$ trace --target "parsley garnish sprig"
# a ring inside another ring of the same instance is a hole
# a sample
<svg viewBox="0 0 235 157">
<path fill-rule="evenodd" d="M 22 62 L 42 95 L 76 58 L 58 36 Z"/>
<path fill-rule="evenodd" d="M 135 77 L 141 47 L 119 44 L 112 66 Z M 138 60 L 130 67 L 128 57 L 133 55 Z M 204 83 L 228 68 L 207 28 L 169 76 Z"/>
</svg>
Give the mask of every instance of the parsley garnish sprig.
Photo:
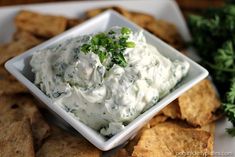
<svg viewBox="0 0 235 157">
<path fill-rule="evenodd" d="M 110 62 L 108 66 L 106 67 L 108 71 L 114 64 L 116 64 L 122 67 L 126 67 L 127 66 L 127 62 L 123 54 L 126 49 L 127 48 L 131 48 L 135 47 L 135 43 L 130 41 L 128 41 L 131 31 L 130 29 L 126 27 L 122 27 L 119 34 L 118 34 L 112 30 L 111 30 L 106 33 L 99 33 L 94 35 L 88 43 L 82 45 L 81 47 L 81 51 L 85 53 L 93 52 L 94 53 L 98 55 L 99 57 L 100 62 L 103 63 L 109 58 L 110 58 Z"/>
<path fill-rule="evenodd" d="M 233 125 L 232 128 L 227 129 L 227 132 L 233 136 L 235 136 L 235 5 L 228 4 L 221 8 L 210 9 L 206 11 L 203 16 L 193 15 L 189 16 L 189 25 L 192 33 L 193 39 L 192 45 L 196 48 L 198 53 L 202 59 L 202 64 L 209 70 L 214 82 L 217 87 L 223 102 L 222 108 L 225 114 Z"/>
</svg>

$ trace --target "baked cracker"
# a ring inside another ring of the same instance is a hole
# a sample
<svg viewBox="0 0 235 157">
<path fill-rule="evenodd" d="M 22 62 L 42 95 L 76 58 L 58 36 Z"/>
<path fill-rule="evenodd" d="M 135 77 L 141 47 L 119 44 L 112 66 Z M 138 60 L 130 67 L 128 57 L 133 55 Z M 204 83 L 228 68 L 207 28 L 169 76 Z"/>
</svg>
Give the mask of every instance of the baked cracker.
<svg viewBox="0 0 235 157">
<path fill-rule="evenodd" d="M 120 6 L 108 6 L 110 7 L 98 8 L 91 9 L 85 12 L 86 19 L 87 17 L 88 19 L 98 15 L 99 14 L 109 9 L 113 10 L 124 16 L 129 19 L 131 16 L 130 12 L 124 8 Z"/>
<path fill-rule="evenodd" d="M 62 131 L 55 130 L 53 127 L 52 131 L 53 129 L 51 136 L 45 140 L 44 144 L 42 146 L 37 153 L 37 157 L 55 157 L 59 156 L 74 157 L 100 157 L 101 155 L 101 151 L 99 150 L 82 137 L 77 137 L 69 134 L 61 130 Z"/>
<path fill-rule="evenodd" d="M 202 126 L 208 124 L 216 119 L 216 115 L 214 114 L 219 107 L 220 107 L 221 103 L 212 84 L 209 80 L 205 79 L 180 96 L 178 99 L 180 108 L 181 116 L 182 114 L 182 119 L 184 119 L 189 123 L 195 126 Z"/>
<path fill-rule="evenodd" d="M 18 29 L 26 31 L 31 33 L 37 36 L 48 38 L 52 37 L 61 33 L 64 31 L 65 31 L 67 22 L 66 18 L 62 16 L 57 16 L 41 14 L 35 12 L 23 10 L 16 15 L 15 20 L 15 24 Z"/>
<path fill-rule="evenodd" d="M 208 153 L 209 151 L 212 155 L 214 150 L 213 148 L 214 148 L 215 138 L 214 134 L 215 136 L 215 123 L 213 123 L 215 122 L 211 123 L 201 127 L 200 129 L 208 132 L 211 134 L 210 138 L 208 142 Z"/>
<path fill-rule="evenodd" d="M 112 157 L 130 157 L 126 149 L 122 148 L 122 149 L 117 150 Z"/>
<path fill-rule="evenodd" d="M 82 23 L 84 21 L 81 19 L 67 19 L 67 21 L 66 30 L 76 26 Z"/>
<path fill-rule="evenodd" d="M 5 127 L 0 126 L 0 156 L 3 157 L 35 157 L 33 145 L 32 134 L 29 122 L 28 120 L 25 120 L 21 121 L 15 122 L 10 125 L 7 127 L 3 126 Z"/>
<path fill-rule="evenodd" d="M 48 137 L 50 128 L 49 126 L 43 118 L 36 105 L 32 96 L 28 95 L 4 95 L 0 96 L 0 109 L 1 107 L 0 115 L 6 115 L 6 113 L 8 113 L 15 112 L 15 113 L 11 115 L 13 120 L 18 118 L 18 120 L 20 120 L 25 117 L 27 117 L 30 121 L 30 122 L 32 129 L 35 147 L 35 149 L 39 148 L 43 140 L 47 137 Z M 1 120 L 1 116 L 0 118 Z"/>
<path fill-rule="evenodd" d="M 147 29 L 147 30 L 155 35 L 169 44 L 179 50 L 183 48 L 184 48 L 184 43 L 182 38 L 178 30 L 175 25 L 169 22 L 157 19 L 154 19 L 156 20 L 149 22 L 150 23 L 146 24 L 145 29 Z"/>
<path fill-rule="evenodd" d="M 210 137 L 210 133 L 207 132 L 202 130 L 183 128 L 169 122 L 165 122 L 159 124 L 152 128 L 148 129 L 147 129 L 143 132 L 141 137 L 138 143 L 134 148 L 134 150 L 132 154 L 133 157 L 147 157 L 145 156 L 152 157 L 174 157 L 178 155 L 178 156 L 182 153 L 186 153 L 190 152 L 195 153 L 195 152 L 200 154 L 194 156 L 201 157 L 205 154 L 208 154 L 208 141 Z"/>
<path fill-rule="evenodd" d="M 35 37 L 31 34 L 27 32 L 20 32 L 15 39 L 11 42 L 0 46 L 0 65 L 4 64 L 5 62 L 13 57 L 14 57 L 31 48 L 41 43 L 42 41 L 39 39 Z"/>
<path fill-rule="evenodd" d="M 3 65 L 1 65 L 0 68 L 0 80 L 4 80 L 3 79 L 5 80 L 14 81 L 17 80 L 7 71 Z"/>
<path fill-rule="evenodd" d="M 180 110 L 178 102 L 178 99 L 175 100 L 169 104 L 164 108 L 161 110 L 163 115 L 164 115 L 173 119 L 180 118 L 181 116 Z"/>
<path fill-rule="evenodd" d="M 20 83 L 16 80 L 14 81 L 2 79 L 0 79 L 0 95 L 7 94 L 15 94 L 22 93 L 26 93 L 28 92 L 27 88 Z"/>
<path fill-rule="evenodd" d="M 145 27 L 147 24 L 153 22 L 151 21 L 155 21 L 155 18 L 151 15 L 146 13 L 136 12 L 132 12 L 134 11 L 130 12 L 131 15 L 129 19 L 133 22 L 144 28 L 145 28 Z"/>
<path fill-rule="evenodd" d="M 158 124 L 164 122 L 168 119 L 168 117 L 164 115 L 157 115 L 149 121 L 150 128 L 151 127 L 153 127 Z"/>
</svg>

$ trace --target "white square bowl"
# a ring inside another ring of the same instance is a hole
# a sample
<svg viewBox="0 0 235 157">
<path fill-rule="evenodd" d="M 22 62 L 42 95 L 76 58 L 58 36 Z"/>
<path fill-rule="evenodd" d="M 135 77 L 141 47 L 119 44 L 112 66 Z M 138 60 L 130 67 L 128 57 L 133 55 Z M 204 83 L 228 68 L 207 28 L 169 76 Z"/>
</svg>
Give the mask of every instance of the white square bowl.
<svg viewBox="0 0 235 157">
<path fill-rule="evenodd" d="M 188 74 L 171 92 L 152 107 L 140 115 L 138 117 L 125 127 L 125 129 L 110 138 L 107 138 L 103 136 L 98 132 L 92 129 L 81 122 L 77 120 L 60 107 L 53 104 L 52 100 L 47 96 L 33 83 L 34 79 L 34 75 L 31 70 L 31 67 L 29 63 L 32 56 L 37 50 L 44 49 L 51 45 L 63 40 L 74 37 L 82 35 L 95 33 L 99 32 L 104 31 L 113 26 L 123 26 L 131 28 L 134 32 L 142 30 L 139 26 L 129 21 L 117 13 L 111 10 L 103 13 L 86 22 L 67 31 L 39 45 L 12 59 L 8 61 L 5 65 L 6 69 L 13 75 L 31 91 L 33 95 L 43 102 L 49 109 L 56 113 L 67 122 L 88 140 L 97 147 L 102 150 L 106 151 L 111 149 L 123 143 L 135 135 L 138 130 L 149 120 L 154 116 L 164 107 L 184 92 L 206 77 L 208 74 L 207 70 L 202 67 L 173 48 L 158 38 L 146 31 L 143 32 L 146 38 L 147 42 L 155 46 L 159 51 L 163 55 L 172 60 L 178 59 L 179 60 L 185 60 L 189 62 L 190 68 Z"/>
</svg>

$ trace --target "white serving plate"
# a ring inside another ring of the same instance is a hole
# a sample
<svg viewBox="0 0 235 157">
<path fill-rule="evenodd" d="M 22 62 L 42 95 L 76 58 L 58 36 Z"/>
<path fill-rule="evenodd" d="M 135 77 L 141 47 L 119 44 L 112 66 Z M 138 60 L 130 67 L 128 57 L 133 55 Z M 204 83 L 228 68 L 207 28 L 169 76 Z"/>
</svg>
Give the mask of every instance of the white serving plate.
<svg viewBox="0 0 235 157">
<path fill-rule="evenodd" d="M 8 61 L 5 65 L 7 70 L 29 89 L 33 95 L 34 95 L 45 104 L 46 104 L 49 109 L 56 113 L 67 122 L 93 144 L 101 150 L 106 151 L 111 149 L 122 144 L 135 135 L 138 130 L 142 127 L 163 108 L 186 91 L 206 77 L 208 76 L 207 70 L 202 67 L 164 42 L 159 39 L 148 32 L 144 30 L 135 24 L 126 19 L 122 16 L 115 12 L 110 10 L 103 13 L 51 39 L 43 43 Z M 36 51 L 44 49 L 64 40 L 75 37 L 81 35 L 92 34 L 105 31 L 109 29 L 114 26 L 128 27 L 134 32 L 138 32 L 142 30 L 147 42 L 151 44 L 157 48 L 161 54 L 170 59 L 173 60 L 187 61 L 190 65 L 189 71 L 187 75 L 168 95 L 163 98 L 152 107 L 140 115 L 123 129 L 123 130 L 110 138 L 106 138 L 94 130 L 85 125 L 69 114 L 58 105 L 54 104 L 51 99 L 47 96 L 33 83 L 34 79 L 30 64 L 29 63 L 32 56 Z"/>
<path fill-rule="evenodd" d="M 46 13 L 58 15 L 62 15 L 75 18 L 82 16 L 85 10 L 105 6 L 115 5 L 119 5 L 124 7 L 130 10 L 139 11 L 148 13 L 158 18 L 174 23 L 177 27 L 185 40 L 188 41 L 190 40 L 190 35 L 188 29 L 180 11 L 175 1 L 171 0 L 132 0 L 126 1 L 94 1 L 72 2 L 50 3 L 43 4 L 29 5 L 24 5 L 8 7 L 0 7 L 0 43 L 10 41 L 12 35 L 15 30 L 14 23 L 14 18 L 18 11 L 23 9 L 27 9 L 43 13 Z M 226 156 L 235 156 L 235 138 L 231 138 L 226 132 L 225 134 L 225 129 L 232 125 L 225 119 L 221 119 L 223 120 L 218 121 L 216 125 L 215 138 L 215 147 L 214 152 L 220 154 L 225 153 Z"/>
</svg>

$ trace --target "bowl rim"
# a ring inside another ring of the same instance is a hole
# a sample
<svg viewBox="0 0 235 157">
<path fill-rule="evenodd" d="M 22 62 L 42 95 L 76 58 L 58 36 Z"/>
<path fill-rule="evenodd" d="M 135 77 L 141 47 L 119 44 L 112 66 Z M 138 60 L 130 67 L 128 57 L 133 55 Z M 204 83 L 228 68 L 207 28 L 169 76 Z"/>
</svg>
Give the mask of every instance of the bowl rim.
<svg viewBox="0 0 235 157">
<path fill-rule="evenodd" d="M 141 125 L 157 114 L 160 110 L 184 92 L 203 79 L 208 75 L 208 71 L 193 61 L 176 50 L 160 39 L 156 37 L 139 26 L 132 22 L 127 19 L 118 13 L 112 10 L 108 10 L 85 22 L 66 31 L 59 35 L 54 37 L 47 41 L 31 49 L 30 49 L 6 62 L 5 65 L 6 69 L 13 75 L 22 83 L 48 107 L 53 111 L 57 113 L 57 115 L 61 117 L 81 134 L 89 141 L 94 145 L 100 149 L 106 151 L 111 149 L 115 147 L 122 139 L 135 130 Z M 188 82 L 172 92 L 167 95 L 149 109 L 141 114 L 132 121 L 121 131 L 115 135 L 110 138 L 106 140 L 99 139 L 97 136 L 99 133 L 96 134 L 85 129 L 83 129 L 87 127 L 91 129 L 90 127 L 76 119 L 69 114 L 59 106 L 53 106 L 52 100 L 47 96 L 32 82 L 21 73 L 17 70 L 13 64 L 17 61 L 25 58 L 34 53 L 39 48 L 43 47 L 47 47 L 61 40 L 62 37 L 78 29 L 85 27 L 94 21 L 105 16 L 109 16 L 113 15 L 116 18 L 118 18 L 124 22 L 130 24 L 135 27 L 139 30 L 143 30 L 146 34 L 152 38 L 152 40 L 156 40 L 167 47 L 171 51 L 177 53 L 182 59 L 187 61 L 195 66 L 200 70 L 202 74 L 190 82 Z M 172 93 L 177 95 L 169 97 Z M 160 106 L 159 102 L 161 102 Z"/>
</svg>

